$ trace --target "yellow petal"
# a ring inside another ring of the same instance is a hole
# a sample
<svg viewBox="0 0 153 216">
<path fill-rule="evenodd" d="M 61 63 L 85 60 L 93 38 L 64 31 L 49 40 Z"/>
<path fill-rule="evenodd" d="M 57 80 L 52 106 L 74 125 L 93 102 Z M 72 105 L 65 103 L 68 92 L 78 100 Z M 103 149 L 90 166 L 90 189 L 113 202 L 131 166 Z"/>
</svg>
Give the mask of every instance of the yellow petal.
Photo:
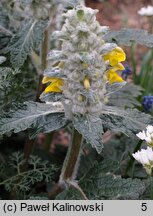
<svg viewBox="0 0 153 216">
<path fill-rule="evenodd" d="M 49 77 L 44 77 L 42 81 L 43 84 L 50 82 L 57 82 L 59 80 L 63 80 L 59 78 Z"/>
<path fill-rule="evenodd" d="M 54 92 L 61 92 L 63 91 L 59 88 L 62 86 L 58 86 L 57 83 L 52 83 L 45 89 L 45 93 Z"/>
<path fill-rule="evenodd" d="M 118 47 L 116 47 L 116 48 L 107 54 L 103 56 L 103 57 L 105 61 L 109 60 L 110 65 L 113 66 L 114 66 L 123 61 L 125 61 L 126 57 L 126 55 L 122 48 Z"/>
<path fill-rule="evenodd" d="M 52 92 L 61 92 L 62 91 L 61 88 L 63 85 L 63 80 L 59 78 L 53 78 L 55 77 L 52 78 L 48 77 L 44 77 L 42 81 L 43 84 L 50 82 L 52 83 L 45 89 L 45 93 Z"/>
<path fill-rule="evenodd" d="M 115 72 L 108 72 L 107 75 L 107 77 L 109 81 L 111 84 L 115 82 L 124 82 L 124 80 Z"/>
<path fill-rule="evenodd" d="M 119 70 L 121 70 L 121 71 L 125 69 L 125 67 L 120 63 L 115 66 L 110 68 L 107 72 L 108 73 L 113 73 Z"/>
<path fill-rule="evenodd" d="M 123 64 L 122 63 L 118 63 L 116 66 L 117 70 L 122 70 L 120 71 L 125 70 L 125 68 Z"/>
</svg>

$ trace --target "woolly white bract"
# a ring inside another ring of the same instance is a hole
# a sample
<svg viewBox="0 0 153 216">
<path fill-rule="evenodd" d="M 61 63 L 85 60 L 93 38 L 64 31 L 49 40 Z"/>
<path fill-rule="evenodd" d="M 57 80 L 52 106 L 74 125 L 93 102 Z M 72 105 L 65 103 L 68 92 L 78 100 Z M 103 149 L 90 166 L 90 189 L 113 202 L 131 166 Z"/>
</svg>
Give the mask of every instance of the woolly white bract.
<svg viewBox="0 0 153 216">
<path fill-rule="evenodd" d="M 153 6 L 149 5 L 146 7 L 142 7 L 138 12 L 139 15 L 144 16 L 153 16 Z"/>
</svg>

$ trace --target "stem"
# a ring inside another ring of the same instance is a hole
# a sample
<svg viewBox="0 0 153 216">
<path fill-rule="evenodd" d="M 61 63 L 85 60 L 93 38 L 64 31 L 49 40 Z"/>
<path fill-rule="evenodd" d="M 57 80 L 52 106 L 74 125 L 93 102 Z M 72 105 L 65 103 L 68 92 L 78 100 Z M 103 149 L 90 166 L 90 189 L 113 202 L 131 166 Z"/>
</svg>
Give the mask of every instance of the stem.
<svg viewBox="0 0 153 216">
<path fill-rule="evenodd" d="M 53 199 L 60 193 L 64 190 L 66 189 L 66 185 L 67 183 L 72 185 L 72 183 L 74 180 L 77 172 L 79 160 L 80 158 L 80 154 L 82 142 L 82 136 L 78 131 L 74 129 L 73 136 L 73 138 L 69 146 L 67 154 L 63 165 L 59 181 L 57 184 L 55 184 L 51 191 L 48 193 L 49 197 L 49 198 Z M 86 198 L 86 197 L 82 190 L 81 190 L 79 186 L 76 187 L 76 184 L 75 187 L 81 193 L 85 200 Z M 77 188 L 79 187 L 79 189 Z M 74 187 L 74 184 L 73 185 Z"/>
<path fill-rule="evenodd" d="M 133 166 L 135 159 L 132 157 L 131 157 L 127 165 L 124 176 L 128 176 L 128 172 L 131 166 L 132 167 Z M 141 139 L 136 146 L 133 152 L 133 153 L 137 152 L 140 148 L 142 144 L 143 141 Z"/>
<path fill-rule="evenodd" d="M 44 39 L 42 43 L 41 50 L 41 71 L 43 72 L 47 67 L 47 55 L 49 51 L 49 39 L 50 31 L 49 27 L 45 30 L 44 35 Z M 39 76 L 39 81 L 37 93 L 36 100 L 38 103 L 40 100 L 39 98 L 41 94 L 45 89 L 45 85 L 42 84 L 43 75 L 42 72 Z"/>
<path fill-rule="evenodd" d="M 28 160 L 33 148 L 35 141 L 35 139 L 30 140 L 29 138 L 28 138 L 25 144 L 24 149 L 24 153 L 23 158 L 25 161 L 23 165 L 22 163 L 22 166 L 20 168 L 22 172 L 26 171 L 28 168 Z"/>
<path fill-rule="evenodd" d="M 82 136 L 75 128 L 73 134 L 73 139 L 70 144 L 63 166 L 60 178 L 60 181 L 64 181 L 69 180 L 71 181 L 75 179 L 75 177 L 78 167 L 78 165 L 80 157 L 80 153 L 82 142 Z"/>
<path fill-rule="evenodd" d="M 44 71 L 47 66 L 47 56 L 49 49 L 49 37 L 50 31 L 49 27 L 50 27 L 49 25 L 48 28 L 45 30 L 44 35 L 44 39 L 42 43 L 41 50 L 41 71 Z M 33 146 L 34 140 L 29 140 L 29 138 L 25 144 L 24 151 L 24 159 L 26 159 L 26 161 L 27 161 L 31 153 Z M 41 94 L 44 90 L 45 89 L 45 85 L 42 84 L 43 75 L 42 72 L 39 76 L 39 81 L 37 93 L 36 98 L 36 102 L 39 102 L 40 100 L 39 98 Z M 26 169 L 26 165 L 25 163 L 23 170 Z"/>
</svg>

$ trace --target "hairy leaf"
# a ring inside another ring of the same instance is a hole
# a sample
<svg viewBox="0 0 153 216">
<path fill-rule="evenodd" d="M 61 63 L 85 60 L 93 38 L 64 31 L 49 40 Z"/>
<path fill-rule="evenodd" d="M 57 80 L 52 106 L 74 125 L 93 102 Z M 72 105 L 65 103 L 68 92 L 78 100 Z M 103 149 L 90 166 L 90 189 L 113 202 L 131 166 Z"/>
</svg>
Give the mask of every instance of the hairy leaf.
<svg viewBox="0 0 153 216">
<path fill-rule="evenodd" d="M 8 113 L 5 114 L 1 116 L 0 123 L 0 135 L 10 132 L 18 133 L 19 132 L 30 128 L 33 129 L 32 135 L 35 136 L 40 132 L 46 132 L 46 133 L 60 128 L 64 126 L 66 123 L 65 117 L 61 107 L 57 107 L 49 104 L 45 104 L 33 102 L 26 102 L 22 105 L 14 110 L 12 110 Z"/>
<path fill-rule="evenodd" d="M 138 29 L 137 29 L 124 28 L 119 31 L 112 31 L 105 35 L 104 39 L 108 42 L 116 42 L 118 44 L 129 46 L 131 46 L 133 42 L 137 43 L 138 44 L 144 45 L 148 47 L 153 47 L 153 36 L 152 34 L 148 34 L 148 32 L 144 30 Z"/>
<path fill-rule="evenodd" d="M 14 68 L 15 67 L 21 67 L 29 54 L 31 54 L 31 51 L 34 49 L 38 49 L 43 38 L 43 33 L 46 27 L 47 22 L 46 21 L 30 20 L 31 21 L 26 21 L 28 22 L 21 25 L 23 26 L 19 30 L 12 38 L 10 43 L 9 48 L 8 48 L 11 54 L 11 62 Z"/>
<path fill-rule="evenodd" d="M 0 3 L 0 54 L 3 54 L 5 49 L 9 42 L 13 34 L 12 33 L 10 30 L 9 21 L 9 17 L 8 13 L 3 7 L 3 5 L 2 7 Z"/>
<path fill-rule="evenodd" d="M 116 168 L 113 163 L 113 161 L 104 161 L 100 163 L 95 163 L 87 172 L 85 176 L 79 181 L 79 185 L 82 189 L 85 194 L 86 194 L 87 198 L 92 200 L 109 199 L 138 199 L 144 192 L 146 188 L 144 182 L 138 179 L 134 179 L 134 180 L 130 178 L 128 179 L 124 179 L 118 176 L 115 176 L 110 174 L 106 174 L 107 172 L 112 171 L 113 171 L 113 168 Z M 79 199 L 83 199 L 83 198 L 80 193 L 76 189 L 71 186 L 69 188 L 57 196 L 56 199 L 72 200 Z"/>
<path fill-rule="evenodd" d="M 128 84 L 128 83 L 120 89 L 121 90 L 115 93 L 116 94 L 111 94 L 109 98 L 109 102 L 108 104 L 112 106 L 123 107 L 133 108 L 135 106 L 141 106 L 140 102 L 136 98 L 142 94 L 142 88 L 139 86 L 132 84 Z"/>
<path fill-rule="evenodd" d="M 103 126 L 104 128 L 116 131 L 119 131 L 124 133 L 128 135 L 136 134 L 139 131 L 143 129 L 149 124 L 153 121 L 152 117 L 151 116 L 139 111 L 135 109 L 124 109 L 111 106 L 106 106 L 103 110 L 101 117 Z"/>
<path fill-rule="evenodd" d="M 133 179 L 125 179 L 115 176 L 115 177 L 111 175 L 104 175 L 102 167 L 102 171 L 101 169 L 101 165 L 103 167 L 103 163 L 99 163 L 101 164 L 94 164 L 94 165 L 87 173 L 85 177 L 81 180 L 80 185 L 84 192 L 90 200 L 91 199 L 122 199 L 138 199 L 140 195 L 144 192 L 145 188 L 145 187 L 144 183 L 140 180 L 136 179 L 132 180 Z"/>
<path fill-rule="evenodd" d="M 102 138 L 103 129 L 101 119 L 93 116 L 75 116 L 74 121 L 74 126 L 78 132 L 82 134 L 84 138 L 87 142 L 88 143 L 92 145 L 92 147 L 96 148 L 96 149 L 99 154 L 101 152 L 103 147 Z"/>
<path fill-rule="evenodd" d="M 106 89 L 107 93 L 105 94 L 109 95 L 113 94 L 121 89 L 126 85 L 128 84 L 125 82 L 121 82 L 119 83 L 112 83 L 114 84 L 107 83 L 106 85 Z"/>
</svg>

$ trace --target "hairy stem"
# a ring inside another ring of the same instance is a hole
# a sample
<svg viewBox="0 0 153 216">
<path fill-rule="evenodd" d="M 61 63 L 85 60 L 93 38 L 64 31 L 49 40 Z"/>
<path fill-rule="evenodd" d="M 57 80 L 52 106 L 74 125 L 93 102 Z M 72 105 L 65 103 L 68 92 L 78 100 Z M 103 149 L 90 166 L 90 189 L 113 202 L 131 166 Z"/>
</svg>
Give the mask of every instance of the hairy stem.
<svg viewBox="0 0 153 216">
<path fill-rule="evenodd" d="M 49 39 L 50 31 L 49 26 L 44 33 L 44 39 L 42 43 L 41 50 L 41 71 L 42 73 L 47 67 L 47 55 L 49 51 Z M 37 93 L 36 100 L 37 101 L 39 102 L 40 100 L 39 98 L 41 94 L 44 90 L 45 89 L 45 85 L 42 84 L 43 74 L 41 73 L 39 76 L 39 81 Z"/>
<path fill-rule="evenodd" d="M 60 193 L 64 190 L 66 189 L 66 184 L 70 184 L 71 185 L 75 178 L 77 172 L 79 160 L 80 160 L 80 154 L 82 142 L 82 136 L 78 131 L 74 129 L 71 143 L 70 143 L 66 157 L 63 165 L 59 181 L 52 189 L 49 193 L 49 198 L 53 199 Z M 78 187 L 74 187 L 78 190 L 79 187 L 79 191 L 85 199 L 87 199 L 85 195 L 78 185 Z M 71 184 L 70 183 L 71 181 Z"/>
<path fill-rule="evenodd" d="M 75 177 L 78 167 L 78 165 L 80 157 L 80 153 L 82 141 L 82 136 L 78 131 L 74 129 L 73 136 L 72 140 L 68 149 L 68 150 L 63 166 L 60 178 L 60 181 L 64 181 L 69 180 L 71 181 L 75 179 Z"/>
<path fill-rule="evenodd" d="M 22 172 L 26 171 L 28 168 L 28 163 L 29 157 L 32 151 L 35 141 L 35 139 L 30 140 L 29 137 L 26 142 L 24 147 L 24 151 L 23 158 L 25 161 L 22 165 L 21 167 L 20 167 Z"/>
<path fill-rule="evenodd" d="M 49 49 L 49 27 L 45 30 L 44 35 L 44 39 L 42 43 L 41 50 L 41 71 L 45 71 L 44 70 L 47 66 L 47 56 Z M 28 139 L 25 144 L 24 151 L 24 159 L 28 160 L 32 150 L 35 140 L 30 140 Z M 42 72 L 39 76 L 39 81 L 37 93 L 36 98 L 36 102 L 37 102 L 41 101 L 39 100 L 40 94 L 44 91 L 45 87 L 42 83 L 42 79 L 43 77 Z M 25 170 L 27 166 L 26 161 L 25 164 L 23 168 L 23 170 Z"/>
</svg>

